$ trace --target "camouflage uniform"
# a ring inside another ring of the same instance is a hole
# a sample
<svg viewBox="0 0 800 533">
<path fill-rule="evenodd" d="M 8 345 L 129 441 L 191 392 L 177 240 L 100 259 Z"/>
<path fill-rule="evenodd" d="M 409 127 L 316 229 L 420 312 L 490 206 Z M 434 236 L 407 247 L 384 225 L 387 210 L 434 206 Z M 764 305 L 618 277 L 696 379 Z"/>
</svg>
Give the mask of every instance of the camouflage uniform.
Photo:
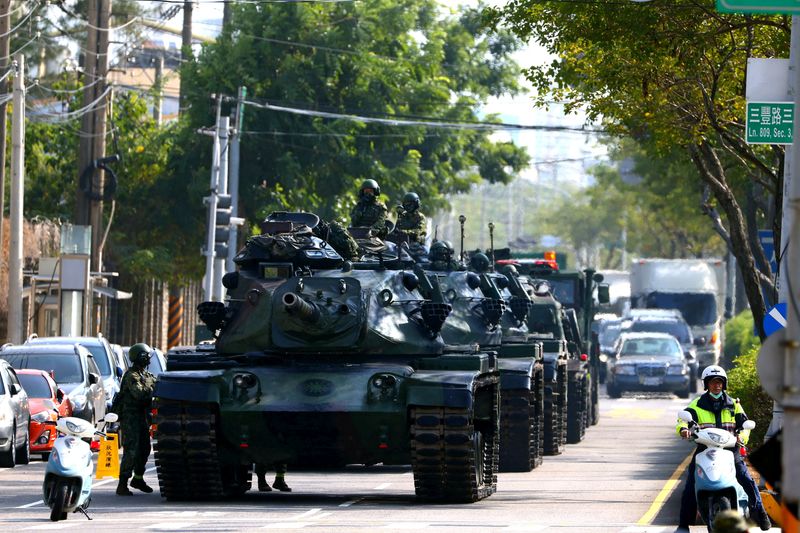
<svg viewBox="0 0 800 533">
<path fill-rule="evenodd" d="M 386 205 L 373 197 L 366 197 L 359 200 L 351 212 L 351 226 L 356 227 L 370 227 L 373 231 L 375 235 L 381 238 L 385 237 L 387 232 L 386 223 L 388 212 Z"/>
<path fill-rule="evenodd" d="M 399 231 L 408 235 L 411 242 L 419 242 L 421 243 L 425 241 L 427 227 L 425 215 L 417 210 L 411 211 L 399 208 L 397 221 L 395 228 Z"/>
<path fill-rule="evenodd" d="M 115 410 L 120 418 L 121 441 L 124 452 L 121 460 L 120 473 L 120 482 L 127 481 L 134 473 L 136 478 L 141 478 L 145 470 L 145 466 L 151 450 L 149 429 L 150 425 L 150 415 L 153 393 L 156 381 L 156 377 L 145 369 L 134 365 L 124 375 L 120 387 L 119 398 L 115 402 Z"/>
</svg>

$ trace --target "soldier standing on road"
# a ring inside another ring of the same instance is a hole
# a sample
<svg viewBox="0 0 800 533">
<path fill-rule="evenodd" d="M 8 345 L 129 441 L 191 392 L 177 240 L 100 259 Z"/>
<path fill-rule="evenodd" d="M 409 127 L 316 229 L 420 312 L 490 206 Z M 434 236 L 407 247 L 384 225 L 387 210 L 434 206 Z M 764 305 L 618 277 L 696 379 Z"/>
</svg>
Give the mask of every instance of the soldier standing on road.
<svg viewBox="0 0 800 533">
<path fill-rule="evenodd" d="M 267 465 L 262 463 L 255 463 L 255 472 L 257 477 L 258 489 L 261 492 L 269 492 L 273 488 L 282 492 L 290 492 L 293 490 L 285 483 L 285 474 L 287 470 L 287 466 L 286 463 L 275 463 L 274 465 L 276 476 L 271 489 L 266 480 Z"/>
<path fill-rule="evenodd" d="M 373 230 L 373 234 L 380 238 L 385 238 L 387 231 L 386 225 L 388 210 L 385 204 L 378 199 L 380 192 L 380 188 L 378 184 L 375 180 L 369 179 L 363 182 L 359 191 L 359 200 L 351 212 L 351 226 L 356 227 L 369 227 Z"/>
<path fill-rule="evenodd" d="M 147 370 L 151 357 L 152 350 L 147 344 L 139 343 L 132 346 L 129 351 L 129 356 L 132 366 L 123 376 L 119 392 L 112 406 L 112 411 L 119 415 L 123 453 L 121 461 L 119 483 L 116 491 L 117 495 L 126 496 L 133 495 L 128 486 L 128 481 L 133 473 L 130 486 L 146 493 L 152 493 L 153 489 L 146 484 L 143 477 L 146 463 L 151 450 L 149 429 L 152 400 L 156 378 Z"/>
<path fill-rule="evenodd" d="M 427 230 L 426 216 L 419 211 L 420 207 L 420 199 L 416 192 L 407 192 L 404 196 L 402 205 L 396 207 L 398 216 L 395 228 L 398 231 L 408 235 L 410 242 L 424 243 Z"/>
</svg>

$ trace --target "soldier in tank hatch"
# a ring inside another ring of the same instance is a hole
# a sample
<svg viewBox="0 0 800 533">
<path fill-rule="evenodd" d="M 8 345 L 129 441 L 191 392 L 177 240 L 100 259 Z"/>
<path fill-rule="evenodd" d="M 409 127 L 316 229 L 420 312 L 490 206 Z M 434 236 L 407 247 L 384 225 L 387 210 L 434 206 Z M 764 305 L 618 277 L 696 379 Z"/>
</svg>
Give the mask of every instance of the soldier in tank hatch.
<svg viewBox="0 0 800 533">
<path fill-rule="evenodd" d="M 351 226 L 356 227 L 370 227 L 373 231 L 374 235 L 381 238 L 385 237 L 387 232 L 387 227 L 386 225 L 388 210 L 385 204 L 379 200 L 380 188 L 377 182 L 371 178 L 363 182 L 359 191 L 359 200 L 351 212 Z"/>
<path fill-rule="evenodd" d="M 409 242 L 424 243 L 427 231 L 427 223 L 425 215 L 420 212 L 420 199 L 417 193 L 413 192 L 408 192 L 404 195 L 402 205 L 397 206 L 397 221 L 395 227 L 396 230 L 405 234 L 409 237 Z"/>
</svg>

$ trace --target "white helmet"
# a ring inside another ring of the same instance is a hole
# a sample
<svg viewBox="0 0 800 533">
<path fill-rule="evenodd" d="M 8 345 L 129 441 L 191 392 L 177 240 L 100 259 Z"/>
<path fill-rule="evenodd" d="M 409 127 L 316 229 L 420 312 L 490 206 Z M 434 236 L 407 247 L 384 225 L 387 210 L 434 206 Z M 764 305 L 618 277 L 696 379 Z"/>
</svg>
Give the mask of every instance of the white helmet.
<svg viewBox="0 0 800 533">
<path fill-rule="evenodd" d="M 723 390 L 727 388 L 727 375 L 725 371 L 721 366 L 715 365 L 711 365 L 706 367 L 702 373 L 702 378 L 705 388 L 708 389 L 708 384 L 710 380 L 714 378 L 718 378 L 722 379 L 723 383 Z"/>
</svg>

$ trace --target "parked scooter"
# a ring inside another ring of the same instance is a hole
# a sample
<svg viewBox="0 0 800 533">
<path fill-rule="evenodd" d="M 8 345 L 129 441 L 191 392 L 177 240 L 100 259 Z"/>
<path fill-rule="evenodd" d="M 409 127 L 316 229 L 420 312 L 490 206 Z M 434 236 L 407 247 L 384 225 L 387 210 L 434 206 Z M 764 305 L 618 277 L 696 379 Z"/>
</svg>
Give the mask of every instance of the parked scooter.
<svg viewBox="0 0 800 533">
<path fill-rule="evenodd" d="M 103 432 L 97 430 L 91 422 L 73 417 L 63 417 L 53 424 L 61 435 L 56 440 L 45 469 L 45 477 L 43 485 L 43 500 L 51 510 L 50 519 L 54 521 L 67 519 L 67 513 L 80 512 L 91 520 L 86 511 L 90 504 L 93 475 L 93 466 L 91 446 L 85 439 L 89 440 L 95 435 L 106 436 Z M 118 419 L 118 414 L 110 413 L 104 417 L 104 423 L 115 423 Z"/>
<path fill-rule="evenodd" d="M 714 428 L 700 429 L 689 412 L 684 410 L 679 412 L 679 418 L 687 422 L 694 441 L 707 447 L 695 456 L 695 495 L 699 512 L 710 533 L 717 513 L 731 509 L 735 510 L 745 517 L 749 517 L 748 497 L 736 478 L 734 455 L 737 436 L 726 430 Z M 755 428 L 755 421 L 748 420 L 743 423 L 742 431 Z"/>
</svg>

